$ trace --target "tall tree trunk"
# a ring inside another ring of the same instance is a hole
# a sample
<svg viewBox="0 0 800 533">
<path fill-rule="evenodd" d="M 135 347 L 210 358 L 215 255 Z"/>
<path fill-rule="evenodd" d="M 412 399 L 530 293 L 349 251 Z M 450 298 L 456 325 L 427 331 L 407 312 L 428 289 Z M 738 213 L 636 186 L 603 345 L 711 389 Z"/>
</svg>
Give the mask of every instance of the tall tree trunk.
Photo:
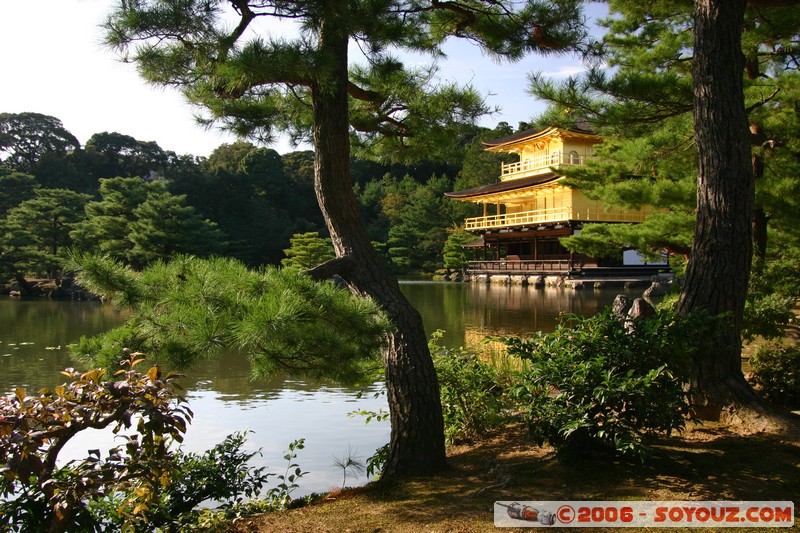
<svg viewBox="0 0 800 533">
<path fill-rule="evenodd" d="M 338 271 L 354 293 L 371 298 L 381 306 L 395 327 L 388 339 L 383 355 L 391 425 L 390 453 L 382 475 L 390 477 L 432 473 L 446 468 L 443 420 L 438 384 L 421 318 L 401 292 L 396 279 L 389 274 L 369 241 L 356 199 L 349 171 L 349 124 L 347 86 L 348 79 L 347 34 L 339 30 L 335 22 L 337 15 L 329 15 L 320 31 L 320 62 L 330 75 L 320 75 L 312 90 L 314 120 L 313 139 L 315 151 L 315 191 L 334 245 L 338 259 L 350 268 Z M 333 0 L 330 9 L 340 14 L 346 9 L 345 5 Z"/>
<path fill-rule="evenodd" d="M 698 354 L 693 361 L 691 384 L 695 406 L 701 417 L 716 418 L 746 406 L 758 405 L 758 399 L 744 378 L 741 369 L 741 321 L 744 308 L 753 248 L 751 226 L 754 198 L 750 141 L 743 92 L 744 57 L 741 50 L 741 34 L 746 0 L 695 0 L 694 85 L 694 127 L 699 158 L 697 217 L 693 247 L 679 306 L 682 313 L 698 310 L 725 317 L 717 334 L 716 351 Z"/>
<path fill-rule="evenodd" d="M 754 252 L 756 259 L 756 264 L 759 270 L 763 269 L 764 264 L 766 260 L 766 253 L 768 241 L 768 229 L 769 219 L 762 205 L 756 205 L 753 210 L 751 224 L 752 224 Z"/>
<path fill-rule="evenodd" d="M 768 238 L 768 217 L 763 207 L 756 201 L 753 209 L 751 225 L 753 238 L 754 254 L 756 259 L 755 264 L 759 270 L 763 268 L 764 262 L 766 258 L 766 253 Z M 764 165 L 763 158 L 760 154 L 752 153 L 751 164 L 754 183 L 760 182 L 764 175 Z M 758 146 L 764 135 L 759 124 L 750 124 L 749 128 L 751 135 L 751 146 Z"/>
<path fill-rule="evenodd" d="M 756 200 L 753 210 L 752 219 L 752 231 L 755 260 L 755 268 L 761 270 L 765 261 L 768 233 L 768 217 L 762 205 Z M 750 81 L 761 77 L 759 59 L 757 53 L 753 52 L 745 58 L 745 74 Z M 752 153 L 751 163 L 754 185 L 764 176 L 764 167 L 763 158 L 760 154 Z M 766 137 L 760 125 L 752 122 L 749 126 L 751 146 L 760 146 Z"/>
</svg>

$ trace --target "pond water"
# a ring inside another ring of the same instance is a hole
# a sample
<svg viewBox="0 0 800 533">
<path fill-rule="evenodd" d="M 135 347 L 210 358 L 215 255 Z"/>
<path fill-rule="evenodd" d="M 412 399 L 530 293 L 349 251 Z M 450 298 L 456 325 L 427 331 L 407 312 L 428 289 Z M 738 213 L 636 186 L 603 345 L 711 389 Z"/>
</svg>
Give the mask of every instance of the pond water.
<svg viewBox="0 0 800 533">
<path fill-rule="evenodd" d="M 248 361 L 240 355 L 230 354 L 198 363 L 181 381 L 195 416 L 186 436 L 184 450 L 196 452 L 206 450 L 234 431 L 249 430 L 248 449 L 261 451 L 263 455 L 256 464 L 282 474 L 286 465 L 282 458 L 288 443 L 299 438 L 305 438 L 306 449 L 299 451 L 297 461 L 307 473 L 300 481 L 301 487 L 294 495 L 325 491 L 342 484 L 342 471 L 334 465 L 334 459 L 350 453 L 363 460 L 389 440 L 388 422 L 366 422 L 360 417 L 347 415 L 356 410 L 378 410 L 386 406 L 379 382 L 364 390 L 345 387 L 329 382 L 277 377 L 267 380 L 251 381 Z M 520 335 L 537 330 L 552 331 L 560 313 L 592 315 L 611 303 L 621 289 L 581 290 L 494 285 L 426 282 L 401 282 L 402 290 L 422 314 L 427 333 L 444 329 L 443 345 L 456 346 L 479 341 L 488 335 Z M 70 358 L 66 345 L 81 337 L 108 330 L 125 319 L 114 307 L 93 302 L 23 301 L 2 297 L 0 303 L 0 391 L 4 393 L 20 386 L 31 393 L 45 387 L 53 387 L 63 382 L 62 369 L 78 365 Z M 82 457 L 89 448 L 107 449 L 115 445 L 111 432 L 91 432 L 78 436 L 62 451 L 62 456 Z M 364 479 L 347 477 L 347 486 L 363 483 Z"/>
</svg>

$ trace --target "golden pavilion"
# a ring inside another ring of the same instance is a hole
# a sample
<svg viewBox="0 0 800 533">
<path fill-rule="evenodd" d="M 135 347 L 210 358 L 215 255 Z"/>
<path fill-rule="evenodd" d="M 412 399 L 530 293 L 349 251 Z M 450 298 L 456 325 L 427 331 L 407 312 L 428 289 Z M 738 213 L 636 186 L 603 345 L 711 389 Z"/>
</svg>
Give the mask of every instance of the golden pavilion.
<svg viewBox="0 0 800 533">
<path fill-rule="evenodd" d="M 502 164 L 499 182 L 466 190 L 444 193 L 451 199 L 483 205 L 483 216 L 465 219 L 465 228 L 480 237 L 472 246 L 479 260 L 471 262 L 469 270 L 473 273 L 543 274 L 552 273 L 571 275 L 592 272 L 597 275 L 632 274 L 645 274 L 666 269 L 666 263 L 646 263 L 635 250 L 620 251 L 616 257 L 594 258 L 571 253 L 560 244 L 559 238 L 579 233 L 585 223 L 634 223 L 643 221 L 651 209 L 647 207 L 635 210 L 612 208 L 597 200 L 591 200 L 580 191 L 565 184 L 559 169 L 584 164 L 592 157 L 594 147 L 602 140 L 590 131 L 575 128 L 569 129 L 551 127 L 543 130 L 528 130 L 504 138 L 483 142 L 488 151 L 519 155 L 518 162 Z"/>
</svg>

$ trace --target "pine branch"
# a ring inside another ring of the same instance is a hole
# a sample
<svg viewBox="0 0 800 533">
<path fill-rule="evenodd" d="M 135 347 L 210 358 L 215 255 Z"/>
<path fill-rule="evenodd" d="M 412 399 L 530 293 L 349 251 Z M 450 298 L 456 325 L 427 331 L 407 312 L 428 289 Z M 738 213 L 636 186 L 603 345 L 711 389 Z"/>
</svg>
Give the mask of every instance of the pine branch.
<svg viewBox="0 0 800 533">
<path fill-rule="evenodd" d="M 351 81 L 348 81 L 348 94 L 353 98 L 364 101 L 381 105 L 386 101 L 386 97 L 374 91 L 367 90 L 355 84 Z"/>
<path fill-rule="evenodd" d="M 220 55 L 219 59 L 223 61 L 227 58 L 230 51 L 234 45 L 245 32 L 251 21 L 255 19 L 256 15 L 250 8 L 248 4 L 248 0 L 230 0 L 235 11 L 240 15 L 241 19 L 236 28 L 226 37 L 220 40 Z"/>
<path fill-rule="evenodd" d="M 349 255 L 332 259 L 305 271 L 311 278 L 317 281 L 326 280 L 332 278 L 335 274 L 346 279 L 348 274 L 355 268 L 355 262 Z"/>
</svg>

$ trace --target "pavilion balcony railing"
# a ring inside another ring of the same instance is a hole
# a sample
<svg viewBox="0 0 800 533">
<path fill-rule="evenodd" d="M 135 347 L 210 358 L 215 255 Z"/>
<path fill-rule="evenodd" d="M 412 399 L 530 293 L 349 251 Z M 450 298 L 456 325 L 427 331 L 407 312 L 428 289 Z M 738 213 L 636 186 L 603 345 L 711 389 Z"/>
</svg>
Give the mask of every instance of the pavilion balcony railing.
<svg viewBox="0 0 800 533">
<path fill-rule="evenodd" d="M 589 157 L 585 155 L 581 155 L 575 152 L 564 153 L 559 151 L 548 154 L 545 154 L 526 159 L 518 162 L 501 165 L 501 181 L 518 178 L 532 176 L 545 173 L 550 172 L 551 167 L 557 167 L 579 165 L 585 165 Z"/>
<path fill-rule="evenodd" d="M 470 261 L 467 268 L 467 272 L 471 274 L 515 274 L 519 275 L 541 273 L 567 273 L 579 271 L 581 267 L 579 262 L 568 259 L 546 259 L 542 260 L 508 260 Z"/>
<path fill-rule="evenodd" d="M 642 222 L 651 211 L 650 207 L 628 211 L 617 210 L 607 211 L 601 208 L 574 209 L 570 207 L 553 208 L 469 218 L 465 220 L 465 230 L 486 230 L 525 226 L 536 226 L 544 224 L 561 223 L 569 221 L 617 222 Z"/>
</svg>

